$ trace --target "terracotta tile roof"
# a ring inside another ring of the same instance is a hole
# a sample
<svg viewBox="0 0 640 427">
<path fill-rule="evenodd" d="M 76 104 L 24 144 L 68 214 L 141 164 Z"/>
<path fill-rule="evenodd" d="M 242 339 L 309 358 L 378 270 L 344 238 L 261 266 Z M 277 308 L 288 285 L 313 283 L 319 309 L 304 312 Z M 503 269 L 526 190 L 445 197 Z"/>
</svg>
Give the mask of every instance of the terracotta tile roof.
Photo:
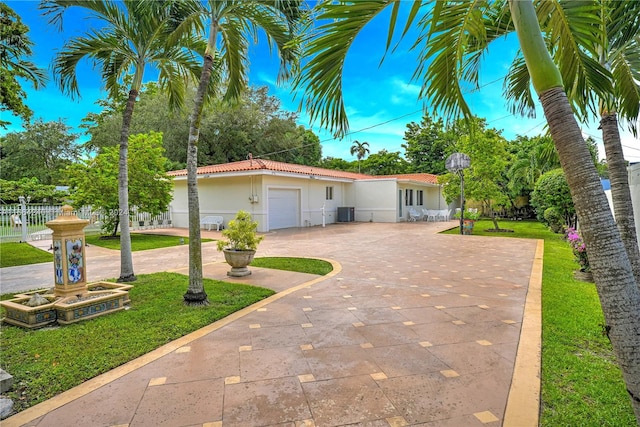
<svg viewBox="0 0 640 427">
<path fill-rule="evenodd" d="M 301 165 L 274 161 L 263 159 L 254 159 L 222 164 L 212 165 L 200 167 L 196 170 L 198 175 L 248 171 L 255 170 L 265 170 L 306 175 L 312 175 L 336 178 L 344 178 L 353 180 L 367 178 L 371 178 L 370 175 L 319 168 L 319 167 Z M 169 176 L 186 176 L 188 171 L 184 170 L 180 170 L 168 172 Z"/>
<path fill-rule="evenodd" d="M 243 172 L 255 170 L 264 170 L 305 175 L 312 175 L 324 177 L 356 180 L 365 179 L 372 179 L 395 178 L 401 180 L 408 180 L 436 184 L 437 180 L 437 175 L 419 173 L 415 174 L 388 175 L 380 176 L 334 170 L 310 166 L 280 162 L 263 159 L 254 159 L 222 164 L 203 166 L 197 169 L 197 175 L 232 173 L 230 172 Z M 187 176 L 187 171 L 186 169 L 167 172 L 169 176 Z"/>
<path fill-rule="evenodd" d="M 433 174 L 423 173 L 415 173 L 411 174 L 401 174 L 391 175 L 375 176 L 372 178 L 395 178 L 399 180 L 407 180 L 427 183 L 434 184 L 438 184 L 438 176 Z"/>
</svg>

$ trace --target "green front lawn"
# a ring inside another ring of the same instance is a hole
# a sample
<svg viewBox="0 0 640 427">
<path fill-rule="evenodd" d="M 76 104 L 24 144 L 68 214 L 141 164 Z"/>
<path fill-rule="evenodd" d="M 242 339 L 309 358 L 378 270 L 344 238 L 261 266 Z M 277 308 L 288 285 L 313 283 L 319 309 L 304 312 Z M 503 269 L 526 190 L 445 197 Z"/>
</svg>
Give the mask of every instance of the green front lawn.
<svg viewBox="0 0 640 427">
<path fill-rule="evenodd" d="M 498 233 L 484 231 L 494 226 L 491 220 L 481 220 L 474 225 L 473 235 L 500 237 L 533 238 L 545 240 L 542 291 L 542 355 L 541 426 L 635 426 L 635 419 L 624 383 L 609 341 L 603 332 L 604 318 L 594 284 L 573 280 L 572 272 L 579 267 L 574 261 L 572 251 L 562 235 L 551 233 L 542 223 L 527 221 L 499 221 L 500 228 L 513 229 L 514 233 Z M 459 228 L 445 232 L 449 234 L 458 234 Z"/>
<path fill-rule="evenodd" d="M 0 268 L 47 262 L 53 262 L 53 257 L 52 253 L 36 248 L 27 243 L 7 242 L 0 244 Z"/>
<path fill-rule="evenodd" d="M 149 234 L 131 233 L 131 239 L 132 251 L 138 251 L 176 246 L 183 244 L 188 245 L 189 241 L 188 237 L 171 236 L 155 234 Z M 87 235 L 85 238 L 88 245 L 93 245 L 115 250 L 120 250 L 120 241 L 119 236 L 116 238 L 105 238 L 99 235 Z M 204 239 L 203 237 L 202 242 L 207 242 L 214 241 L 211 239 Z"/>
<path fill-rule="evenodd" d="M 130 292 L 131 304 L 130 309 L 68 326 L 30 331 L 18 327 L 3 325 L 0 337 L 0 366 L 14 376 L 14 387 L 6 395 L 14 401 L 15 411 L 21 411 L 153 350 L 180 337 L 212 323 L 232 313 L 274 294 L 272 290 L 251 286 L 204 279 L 205 290 L 211 304 L 207 307 L 185 307 L 182 296 L 188 287 L 188 276 L 172 273 L 156 273 L 147 275 L 139 275 Z"/>
<path fill-rule="evenodd" d="M 329 262 L 316 259 L 284 257 L 262 257 L 253 259 L 251 266 L 298 272 L 321 275 L 325 275 L 333 270 L 333 266 Z"/>
</svg>

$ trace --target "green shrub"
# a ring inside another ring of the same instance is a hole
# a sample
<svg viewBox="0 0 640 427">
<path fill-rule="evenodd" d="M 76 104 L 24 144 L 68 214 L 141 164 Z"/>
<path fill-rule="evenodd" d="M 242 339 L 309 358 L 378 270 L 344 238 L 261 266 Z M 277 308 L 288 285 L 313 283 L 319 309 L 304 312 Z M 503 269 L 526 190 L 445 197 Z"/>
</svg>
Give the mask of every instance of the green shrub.
<svg viewBox="0 0 640 427">
<path fill-rule="evenodd" d="M 564 219 L 560 212 L 559 212 L 557 208 L 553 207 L 548 207 L 544 212 L 544 219 L 547 225 L 548 225 L 552 232 L 556 233 L 560 233 L 563 229 Z"/>
</svg>

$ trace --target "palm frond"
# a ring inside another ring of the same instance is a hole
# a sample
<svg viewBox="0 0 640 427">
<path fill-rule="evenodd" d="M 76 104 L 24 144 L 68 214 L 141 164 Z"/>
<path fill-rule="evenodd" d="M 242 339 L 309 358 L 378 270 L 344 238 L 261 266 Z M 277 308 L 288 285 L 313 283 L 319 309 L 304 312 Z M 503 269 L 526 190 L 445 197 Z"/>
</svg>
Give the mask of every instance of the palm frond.
<svg viewBox="0 0 640 427">
<path fill-rule="evenodd" d="M 300 99 L 301 105 L 305 105 L 312 121 L 319 120 L 321 126 L 327 128 L 337 136 L 343 136 L 348 130 L 349 126 L 343 99 L 342 76 L 346 55 L 356 37 L 366 24 L 395 1 L 373 0 L 363 0 L 355 2 L 345 3 L 322 2 L 317 7 L 318 15 L 316 19 L 324 23 L 305 40 L 305 56 L 311 58 L 294 80 L 294 91 L 303 91 Z"/>
<path fill-rule="evenodd" d="M 228 74 L 228 87 L 224 98 L 226 101 L 239 99 L 247 84 L 248 78 L 248 53 L 249 43 L 243 30 L 244 26 L 242 20 L 230 19 L 221 25 L 220 31 L 222 39 L 222 49 L 221 53 L 225 68 Z"/>
<path fill-rule="evenodd" d="M 461 114 L 468 118 L 473 115 L 464 97 L 465 91 L 478 89 L 479 62 L 487 42 L 487 33 L 483 16 L 489 5 L 485 0 L 476 0 L 464 2 L 438 2 L 438 7 L 434 7 L 429 15 L 421 20 L 420 25 L 423 33 L 415 46 L 423 45 L 419 53 L 419 65 L 414 75 L 414 79 L 422 81 L 421 97 L 426 97 L 434 108 L 440 111 L 444 117 L 455 118 Z M 470 53 L 466 48 L 471 44 L 476 48 Z"/>
<path fill-rule="evenodd" d="M 604 99 L 613 92 L 612 78 L 611 74 L 599 61 L 599 52 L 602 47 L 598 29 L 602 23 L 601 11 L 597 0 L 574 1 L 566 0 L 538 1 L 536 10 L 541 26 L 548 34 L 550 47 L 554 61 L 557 65 L 562 77 L 566 93 L 581 116 L 586 117 L 589 113 L 598 114 L 596 98 Z"/>
<path fill-rule="evenodd" d="M 618 50 L 638 37 L 640 24 L 640 1 L 609 1 L 601 0 L 604 9 L 602 14 L 606 13 L 607 19 L 606 31 L 611 50 Z"/>
<path fill-rule="evenodd" d="M 527 66 L 524 58 L 520 51 L 517 56 L 511 64 L 504 83 L 503 92 L 509 108 L 512 114 L 517 114 L 531 118 L 535 118 L 535 105 L 533 95 L 531 88 L 531 80 Z"/>
<path fill-rule="evenodd" d="M 637 137 L 637 127 L 640 116 L 640 33 L 636 37 L 620 49 L 614 52 L 610 55 L 611 67 L 615 83 L 615 89 L 616 97 L 618 101 L 617 110 L 620 116 L 627 124 L 632 133 Z"/>
</svg>

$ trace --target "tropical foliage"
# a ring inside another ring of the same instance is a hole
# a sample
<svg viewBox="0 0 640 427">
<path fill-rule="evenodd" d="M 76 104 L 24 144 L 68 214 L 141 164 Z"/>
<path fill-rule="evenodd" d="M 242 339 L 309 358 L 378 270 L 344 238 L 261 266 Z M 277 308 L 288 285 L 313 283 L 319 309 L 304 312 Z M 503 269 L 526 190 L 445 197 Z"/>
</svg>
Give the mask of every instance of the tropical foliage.
<svg viewBox="0 0 640 427">
<path fill-rule="evenodd" d="M 55 122 L 45 122 L 39 119 L 33 122 L 24 124 L 24 131 L 12 132 L 0 137 L 0 178 L 12 181 L 16 181 L 24 177 L 29 178 L 35 178 L 41 183 L 47 185 L 64 185 L 67 179 L 63 169 L 80 159 L 82 151 L 80 147 L 76 142 L 79 135 L 71 132 L 71 128 L 60 120 Z"/>
<path fill-rule="evenodd" d="M 27 59 L 32 53 L 32 41 L 26 36 L 29 30 L 18 15 L 3 1 L 0 5 L 0 111 L 7 111 L 28 122 L 33 114 L 29 107 L 24 103 L 26 94 L 19 79 L 25 80 L 31 84 L 37 89 L 45 84 L 47 79 L 45 72 Z M 0 127 L 6 127 L 10 122 L 0 119 Z"/>
<path fill-rule="evenodd" d="M 560 215 L 563 220 L 563 224 L 570 226 L 576 226 L 575 208 L 571 196 L 569 187 L 562 169 L 558 168 L 545 173 L 536 182 L 534 190 L 531 195 L 530 203 L 535 209 L 539 220 L 550 225 L 552 224 L 545 217 L 547 209 L 552 208 Z"/>
<path fill-rule="evenodd" d="M 488 211 L 492 204 L 500 206 L 508 206 L 510 198 L 506 190 L 507 185 L 506 170 L 510 161 L 507 149 L 507 142 L 496 129 L 486 127 L 485 120 L 474 117 L 467 123 L 471 125 L 467 127 L 462 120 L 450 127 L 446 132 L 455 134 L 455 142 L 448 145 L 448 155 L 454 152 L 460 152 L 469 156 L 471 160 L 471 166 L 464 170 L 465 180 L 465 198 L 478 201 L 484 203 Z M 458 174 L 448 172 L 439 176 L 439 182 L 444 184 L 444 196 L 450 202 L 460 198 L 460 178 Z"/>
<path fill-rule="evenodd" d="M 198 154 L 198 166 L 245 160 L 250 152 L 255 157 L 264 157 L 274 160 L 310 165 L 315 165 L 320 161 L 321 153 L 319 138 L 311 131 L 297 124 L 298 114 L 282 109 L 279 99 L 268 93 L 267 87 L 251 87 L 234 103 L 223 102 L 219 97 L 204 107 Z M 155 83 L 144 85 L 139 97 L 130 129 L 132 133 L 143 133 L 151 131 L 162 132 L 167 158 L 172 162 L 174 169 L 183 169 L 186 164 L 185 142 L 188 138 L 189 122 L 187 109 L 171 110 L 168 105 L 168 95 L 158 89 Z M 122 123 L 122 112 L 113 110 L 109 105 L 101 114 L 90 113 L 86 118 L 85 125 L 91 138 L 86 144 L 95 150 L 105 146 L 117 145 L 119 140 L 118 133 Z M 195 89 L 190 86 L 185 99 L 187 105 L 193 101 Z M 103 100 L 104 105 L 109 100 Z"/>
<path fill-rule="evenodd" d="M 449 138 L 450 133 L 448 132 L 442 119 L 436 119 L 426 112 L 419 124 L 414 122 L 409 123 L 405 132 L 404 139 L 406 141 L 402 146 L 405 150 L 405 156 L 410 163 L 410 168 L 411 172 L 420 172 L 436 174 L 441 174 L 446 172 L 445 161 L 447 156 L 453 152 L 451 147 L 456 139 Z"/>
<path fill-rule="evenodd" d="M 362 142 L 355 140 L 352 145 L 350 149 L 351 155 L 356 155 L 358 166 L 358 172 L 360 172 L 360 162 L 370 151 L 368 142 Z"/>
<path fill-rule="evenodd" d="M 130 169 L 129 180 L 130 202 L 140 211 L 149 213 L 153 216 L 165 212 L 171 200 L 172 194 L 172 184 L 166 175 L 166 168 L 167 160 L 163 155 L 162 134 L 152 132 L 148 134 L 131 135 L 129 143 L 129 151 L 128 160 Z M 115 236 L 117 232 L 120 218 L 118 194 L 119 147 L 105 147 L 98 155 L 82 163 L 77 163 L 69 169 L 70 181 L 72 185 L 71 196 L 75 207 L 90 205 L 96 209 L 101 209 L 106 219 L 102 225 L 103 233 Z"/>
<path fill-rule="evenodd" d="M 30 203 L 51 203 L 55 204 L 63 202 L 68 196 L 67 191 L 59 190 L 53 185 L 49 185 L 41 184 L 36 177 L 30 178 L 22 178 L 16 181 L 11 181 L 0 179 L 0 203 L 5 204 L 18 204 L 20 196 L 30 196 Z"/>
</svg>

